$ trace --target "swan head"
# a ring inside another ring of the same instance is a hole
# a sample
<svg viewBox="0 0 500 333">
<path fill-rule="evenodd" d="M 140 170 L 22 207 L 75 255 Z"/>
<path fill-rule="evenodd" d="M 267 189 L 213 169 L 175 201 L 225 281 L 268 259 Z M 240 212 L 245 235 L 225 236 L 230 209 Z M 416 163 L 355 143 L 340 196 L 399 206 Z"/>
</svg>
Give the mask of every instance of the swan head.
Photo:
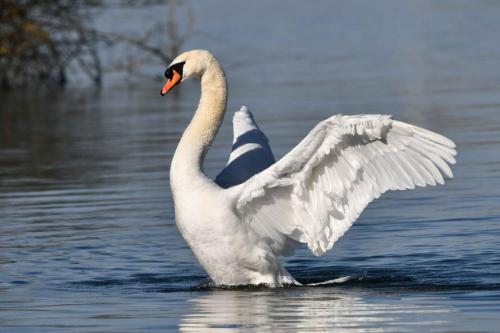
<svg viewBox="0 0 500 333">
<path fill-rule="evenodd" d="M 201 77 L 205 72 L 208 67 L 215 59 L 211 53 L 205 50 L 191 50 L 178 55 L 169 65 L 165 72 L 165 77 L 167 80 L 162 89 L 161 95 L 164 95 L 174 87 L 180 83 L 192 77 Z"/>
</svg>

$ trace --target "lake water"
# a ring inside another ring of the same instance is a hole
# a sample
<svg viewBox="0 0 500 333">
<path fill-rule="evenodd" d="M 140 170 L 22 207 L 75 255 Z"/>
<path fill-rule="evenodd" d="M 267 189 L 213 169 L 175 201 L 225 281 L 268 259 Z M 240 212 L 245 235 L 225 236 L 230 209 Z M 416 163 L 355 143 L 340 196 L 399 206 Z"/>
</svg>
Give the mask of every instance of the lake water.
<svg viewBox="0 0 500 333">
<path fill-rule="evenodd" d="M 176 228 L 168 178 L 170 161 L 176 144 L 197 103 L 199 85 L 186 82 L 176 95 L 160 98 L 161 81 L 150 81 L 99 90 L 74 85 L 60 92 L 44 88 L 0 93 L 0 332 L 236 332 L 240 331 L 275 332 L 498 332 L 500 328 L 500 146 L 500 3 L 492 1 L 317 1 L 313 3 L 275 1 L 271 3 L 211 1 L 186 3 L 193 11 L 200 34 L 190 39 L 187 48 L 209 48 L 219 57 L 227 72 L 230 89 L 229 111 L 247 104 L 270 139 L 277 158 L 284 155 L 318 122 L 332 114 L 385 113 L 446 135 L 457 143 L 459 155 L 453 178 L 443 186 L 387 194 L 369 206 L 348 233 L 324 257 L 315 257 L 302 248 L 284 264 L 303 284 L 341 278 L 338 283 L 323 286 L 275 289 L 257 288 L 225 290 L 212 287 Z M 232 138 L 229 113 L 206 162 L 206 172 L 214 176 L 225 164 Z M 131 20 L 130 27 L 140 29 L 140 20 Z"/>
</svg>

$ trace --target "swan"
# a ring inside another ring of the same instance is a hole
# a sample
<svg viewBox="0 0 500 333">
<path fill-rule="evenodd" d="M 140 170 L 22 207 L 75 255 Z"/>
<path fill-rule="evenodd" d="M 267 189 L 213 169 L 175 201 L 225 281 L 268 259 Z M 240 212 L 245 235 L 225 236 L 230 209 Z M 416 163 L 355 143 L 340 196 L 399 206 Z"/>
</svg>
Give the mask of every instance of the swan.
<svg viewBox="0 0 500 333">
<path fill-rule="evenodd" d="M 301 284 L 279 263 L 279 257 L 293 254 L 295 248 L 304 242 L 314 255 L 321 255 L 328 251 L 356 220 L 367 205 L 386 191 L 411 189 L 420 186 L 444 184 L 444 176 L 453 177 L 449 164 L 455 164 L 455 144 L 446 137 L 413 125 L 394 120 L 388 115 L 335 115 L 317 124 L 297 146 L 276 163 L 266 137 L 257 125 L 250 111 L 244 106 L 233 117 L 234 141 L 227 165 L 213 181 L 203 171 L 204 158 L 218 131 L 226 111 L 227 95 L 227 83 L 223 69 L 214 56 L 206 50 L 193 50 L 178 55 L 165 70 L 166 82 L 161 91 L 162 96 L 182 82 L 195 76 L 201 80 L 201 94 L 198 106 L 191 121 L 183 133 L 171 162 L 170 181 L 178 229 L 200 263 L 216 285 L 264 285 L 272 287 Z"/>
</svg>

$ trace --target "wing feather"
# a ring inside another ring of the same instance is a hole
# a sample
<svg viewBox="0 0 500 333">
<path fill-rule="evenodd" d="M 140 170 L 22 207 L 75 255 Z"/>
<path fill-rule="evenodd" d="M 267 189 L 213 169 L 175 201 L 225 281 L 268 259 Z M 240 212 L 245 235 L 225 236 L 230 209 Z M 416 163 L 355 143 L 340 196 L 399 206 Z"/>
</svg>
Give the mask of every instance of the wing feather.
<svg viewBox="0 0 500 333">
<path fill-rule="evenodd" d="M 234 136 L 232 149 L 226 166 L 215 178 L 215 183 L 224 188 L 228 188 L 240 184 L 244 182 L 254 175 L 257 174 L 271 165 L 275 162 L 273 154 L 267 138 L 257 125 L 251 112 L 243 105 L 241 109 L 235 112 L 233 118 L 233 134 Z"/>
<path fill-rule="evenodd" d="M 295 241 L 306 243 L 314 254 L 320 255 L 327 251 L 351 226 L 370 202 L 389 190 L 402 190 L 444 182 L 443 174 L 450 178 L 454 177 L 448 164 L 455 164 L 455 144 L 450 140 L 436 133 L 392 119 L 386 115 L 368 115 L 348 116 L 336 115 L 320 123 L 295 147 L 279 161 L 236 187 L 237 198 L 236 209 L 246 223 L 250 224 L 258 234 L 268 241 L 276 254 L 290 254 L 290 245 Z"/>
</svg>

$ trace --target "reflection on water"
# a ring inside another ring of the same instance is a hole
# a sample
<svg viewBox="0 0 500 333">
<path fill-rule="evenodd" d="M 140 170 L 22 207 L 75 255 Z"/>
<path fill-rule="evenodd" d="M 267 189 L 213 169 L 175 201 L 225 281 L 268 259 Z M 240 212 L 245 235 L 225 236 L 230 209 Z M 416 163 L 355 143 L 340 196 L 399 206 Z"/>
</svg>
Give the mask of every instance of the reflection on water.
<svg viewBox="0 0 500 333">
<path fill-rule="evenodd" d="M 500 28 L 500 3 L 489 1 L 316 1 L 314 5 L 300 1 L 237 2 L 215 1 L 193 3 L 197 23 L 208 35 L 193 36 L 189 48 L 209 48 L 222 59 L 229 79 L 230 93 L 229 110 L 238 110 L 243 103 L 251 109 L 279 159 L 318 122 L 335 113 L 389 113 L 398 119 L 414 123 L 448 136 L 458 144 L 458 163 L 454 169 L 455 178 L 444 186 L 389 194 L 369 207 L 353 227 L 325 257 L 316 258 L 303 248 L 284 264 L 304 284 L 352 276 L 348 280 L 333 285 L 275 290 L 221 290 L 207 287 L 206 275 L 177 231 L 169 189 L 168 168 L 175 146 L 195 107 L 199 93 L 197 84 L 184 83 L 177 98 L 159 98 L 160 81 L 92 92 L 77 85 L 65 91 L 53 91 L 49 86 L 32 91 L 0 92 L 0 332 L 142 332 L 231 330 L 304 332 L 336 330 L 352 332 L 453 331 L 498 331 L 500 306 L 500 45 L 497 41 Z M 206 159 L 206 172 L 214 176 L 226 162 L 232 139 L 230 124 L 226 121 Z M 129 21 L 140 29 L 142 21 Z"/>
<path fill-rule="evenodd" d="M 216 332 L 222 329 L 227 332 L 239 332 L 243 330 L 255 330 L 273 332 L 289 332 L 294 331 L 321 332 L 333 330 L 337 332 L 402 332 L 417 328 L 424 331 L 431 327 L 448 324 L 451 319 L 450 313 L 458 310 L 445 307 L 438 301 L 422 303 L 411 299 L 385 298 L 384 303 L 366 297 L 361 297 L 358 293 L 327 288 L 308 288 L 304 290 L 282 290 L 278 291 L 266 290 L 252 292 L 246 291 L 216 291 L 192 299 L 193 312 L 182 316 L 180 327 L 181 332 Z"/>
</svg>

